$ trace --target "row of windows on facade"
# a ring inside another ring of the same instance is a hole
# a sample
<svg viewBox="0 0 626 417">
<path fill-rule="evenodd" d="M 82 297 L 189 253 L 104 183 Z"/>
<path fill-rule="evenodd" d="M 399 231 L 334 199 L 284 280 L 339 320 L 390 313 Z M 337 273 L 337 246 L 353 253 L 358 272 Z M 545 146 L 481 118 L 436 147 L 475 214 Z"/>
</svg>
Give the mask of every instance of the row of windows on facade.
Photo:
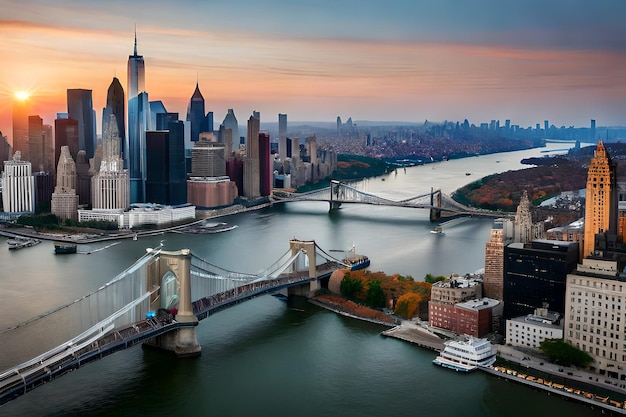
<svg viewBox="0 0 626 417">
<path fill-rule="evenodd" d="M 605 321 L 605 325 L 604 327 L 599 328 L 595 328 L 592 322 L 588 330 L 593 333 L 595 329 L 596 334 L 600 335 L 601 329 L 603 333 L 603 337 L 607 337 L 607 329 L 612 331 L 614 330 L 619 332 L 619 324 L 612 323 Z M 571 329 L 580 330 L 581 328 L 580 324 L 573 325 L 573 323 L 569 323 L 568 328 Z M 611 331 L 608 336 L 612 338 L 615 337 L 619 338 L 619 333 L 614 335 Z M 582 329 L 587 332 L 587 325 L 583 324 Z M 598 326 L 602 326 L 601 322 L 602 321 L 598 320 Z M 610 328 L 605 326 L 609 323 L 610 323 Z"/>
<path fill-rule="evenodd" d="M 601 339 L 596 336 L 595 341 L 595 345 L 601 345 L 607 348 L 607 339 Z M 608 346 L 612 349 L 617 349 L 620 345 L 618 341 L 609 340 L 609 344 Z M 570 337 L 580 340 L 581 336 L 580 332 L 574 332 L 574 336 L 572 336 L 572 330 L 569 331 Z M 582 341 L 587 342 L 587 336 L 582 334 Z M 594 343 L 594 337 L 590 335 L 589 340 L 590 343 Z M 624 351 L 626 351 L 626 342 L 622 346 Z"/>
<path fill-rule="evenodd" d="M 593 288 L 597 288 L 599 287 L 600 289 L 609 290 L 609 284 L 607 283 L 600 283 L 594 280 L 593 284 Z M 590 282 L 589 280 L 585 280 L 585 283 L 583 284 L 583 279 L 577 279 L 579 280 L 573 279 L 572 284 L 585 285 L 583 286 L 591 287 Z M 624 286 L 620 285 L 612 284 L 612 291 L 616 291 L 622 292 Z M 583 293 L 580 291 L 577 292 L 579 296 Z M 575 291 L 572 291 L 571 295 L 575 295 Z M 589 294 L 585 292 L 585 295 Z M 596 284 L 601 284 L 599 285 Z"/>
</svg>

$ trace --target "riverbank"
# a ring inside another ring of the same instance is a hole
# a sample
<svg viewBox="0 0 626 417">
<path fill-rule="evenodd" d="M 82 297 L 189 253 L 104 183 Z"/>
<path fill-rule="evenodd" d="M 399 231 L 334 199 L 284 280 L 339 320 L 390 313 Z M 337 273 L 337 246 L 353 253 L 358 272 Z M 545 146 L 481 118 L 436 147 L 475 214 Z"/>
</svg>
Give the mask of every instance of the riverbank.
<svg viewBox="0 0 626 417">
<path fill-rule="evenodd" d="M 383 312 L 358 304 L 339 296 L 327 294 L 318 295 L 308 300 L 308 302 L 317 306 L 344 316 L 390 327 L 395 327 L 397 324 L 396 320 Z"/>
<path fill-rule="evenodd" d="M 77 227 L 73 233 L 66 231 L 39 231 L 28 227 L 12 225 L 8 226 L 0 225 L 0 235 L 10 237 L 14 235 L 44 240 L 55 241 L 79 244 L 88 244 L 107 241 L 126 239 L 132 239 L 175 231 L 199 224 L 207 220 L 232 215 L 263 209 L 272 205 L 272 201 L 252 206 L 235 205 L 219 209 L 205 210 L 196 210 L 196 220 L 167 227 L 139 231 L 130 230 L 98 231 L 98 234 L 95 230 L 82 231 Z"/>
</svg>

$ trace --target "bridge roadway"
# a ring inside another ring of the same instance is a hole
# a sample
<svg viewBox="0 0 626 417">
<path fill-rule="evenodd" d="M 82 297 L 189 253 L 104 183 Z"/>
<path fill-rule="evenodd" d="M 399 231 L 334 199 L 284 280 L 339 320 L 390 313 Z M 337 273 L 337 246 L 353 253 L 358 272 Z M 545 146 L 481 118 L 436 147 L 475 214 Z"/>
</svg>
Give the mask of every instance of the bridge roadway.
<svg viewBox="0 0 626 417">
<path fill-rule="evenodd" d="M 382 206 L 411 208 L 431 210 L 431 217 L 433 221 L 440 218 L 438 213 L 442 212 L 453 213 L 442 217 L 461 216 L 502 217 L 511 217 L 516 213 L 499 212 L 473 208 L 462 204 L 456 201 L 450 196 L 444 193 L 439 189 L 433 189 L 429 192 L 400 200 L 394 200 L 359 190 L 347 184 L 332 179 L 330 187 L 303 193 L 276 192 L 273 197 L 273 203 L 282 203 L 306 201 L 315 202 L 326 202 L 330 204 L 331 211 L 344 204 L 362 204 Z"/>
<path fill-rule="evenodd" d="M 19 368 L 0 374 L 0 405 L 28 392 L 33 389 L 84 365 L 175 329 L 197 326 L 198 323 L 179 323 L 173 318 L 159 315 L 116 329 L 111 325 L 103 329 L 100 334 L 77 344 L 70 344 L 58 347 L 45 357 L 41 356 L 23 364 Z M 317 277 L 310 278 L 307 270 L 280 274 L 279 278 L 252 282 L 227 291 L 202 298 L 192 303 L 195 314 L 199 321 L 219 311 L 244 301 L 263 295 L 312 281 L 328 278 L 335 270 L 346 267 L 335 262 L 327 262 L 316 266 Z"/>
</svg>

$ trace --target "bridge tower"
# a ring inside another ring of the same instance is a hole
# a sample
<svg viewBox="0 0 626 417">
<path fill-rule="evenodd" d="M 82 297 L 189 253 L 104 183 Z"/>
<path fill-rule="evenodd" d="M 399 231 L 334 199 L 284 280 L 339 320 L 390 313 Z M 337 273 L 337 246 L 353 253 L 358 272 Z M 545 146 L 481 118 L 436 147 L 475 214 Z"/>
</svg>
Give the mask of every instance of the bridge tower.
<svg viewBox="0 0 626 417">
<path fill-rule="evenodd" d="M 291 297 L 292 295 L 303 296 L 308 298 L 315 294 L 321 287 L 319 280 L 316 279 L 317 275 L 316 264 L 316 246 L 315 241 L 303 241 L 295 239 L 289 241 L 292 255 L 295 255 L 299 252 L 303 252 L 306 257 L 306 262 L 305 267 L 308 266 L 308 276 L 314 279 L 307 285 L 302 285 L 288 288 L 290 289 L 288 293 Z M 299 262 L 295 262 L 292 267 L 293 268 L 292 272 L 296 272 L 301 270 L 299 267 Z"/>
<path fill-rule="evenodd" d="M 441 194 L 441 190 L 435 190 L 431 187 L 430 199 L 430 203 L 432 207 L 439 207 L 439 209 L 431 208 L 430 211 L 430 222 L 438 222 L 441 217 L 442 198 Z"/>
<path fill-rule="evenodd" d="M 195 332 L 195 326 L 199 322 L 193 311 L 191 296 L 191 254 L 188 248 L 173 252 L 161 251 L 154 261 L 147 268 L 148 272 L 147 277 L 149 285 L 160 285 L 159 296 L 153 299 L 151 306 L 154 311 L 160 308 L 169 308 L 170 304 L 177 302 L 177 312 L 175 318 L 177 322 L 194 324 L 194 326 L 184 327 L 168 332 L 149 340 L 144 343 L 145 347 L 161 349 L 172 352 L 179 357 L 192 357 L 201 355 L 201 347 L 198 342 Z"/>
<path fill-rule="evenodd" d="M 341 204 L 341 201 L 336 201 L 344 197 L 341 191 L 341 183 L 337 180 L 332 179 L 330 183 L 330 212 L 334 211 L 340 208 Z"/>
</svg>

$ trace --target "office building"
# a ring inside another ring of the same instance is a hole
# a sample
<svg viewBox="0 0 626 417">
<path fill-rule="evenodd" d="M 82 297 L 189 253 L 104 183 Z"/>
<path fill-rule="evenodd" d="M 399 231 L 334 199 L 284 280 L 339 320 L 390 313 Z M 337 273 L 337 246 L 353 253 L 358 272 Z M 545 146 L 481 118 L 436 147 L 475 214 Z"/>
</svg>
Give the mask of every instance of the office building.
<svg viewBox="0 0 626 417">
<path fill-rule="evenodd" d="M 21 160 L 21 152 L 16 150 L 12 159 L 4 162 L 4 170 L 2 174 L 2 199 L 4 212 L 17 214 L 28 213 L 34 213 L 35 209 L 35 180 L 32 174 L 30 162 Z"/>
<path fill-rule="evenodd" d="M 226 115 L 222 124 L 225 129 L 230 129 L 232 133 L 231 134 L 231 138 L 232 140 L 230 148 L 233 152 L 237 151 L 240 147 L 240 140 L 238 122 L 234 113 L 233 109 L 228 109 L 227 115 Z"/>
<path fill-rule="evenodd" d="M 278 152 L 280 160 L 284 162 L 287 157 L 287 141 L 286 143 L 287 135 L 287 114 L 278 114 L 278 119 L 279 123 L 278 130 Z"/>
<path fill-rule="evenodd" d="M 565 287 L 567 274 L 576 268 L 578 257 L 578 244 L 574 242 L 535 240 L 529 244 L 513 243 L 504 248 L 504 280 L 503 284 L 504 318 L 510 319 L 531 314 L 537 308 L 545 308 L 561 314 L 565 313 Z"/>
<path fill-rule="evenodd" d="M 623 347 L 626 343 L 626 277 L 618 261 L 586 258 L 578 265 L 577 270 L 567 275 L 567 290 L 566 294 L 564 340 L 573 346 L 588 353 L 593 359 L 588 369 L 620 388 L 626 388 L 626 351 Z"/>
<path fill-rule="evenodd" d="M 54 123 L 55 151 L 55 157 L 54 161 L 57 166 L 59 161 L 62 147 L 66 145 L 73 160 L 76 161 L 79 149 L 78 138 L 78 122 L 75 120 L 67 118 L 59 118 L 58 116 Z"/>
<path fill-rule="evenodd" d="M 127 67 L 128 125 L 127 145 L 122 147 L 128 151 L 124 156 L 125 165 L 128 169 L 131 183 L 131 203 L 145 202 L 146 139 L 145 134 L 150 122 L 150 113 L 148 95 L 145 89 L 145 66 L 143 56 L 137 54 L 137 37 L 135 32 L 134 47 L 134 54 L 129 56 Z"/>
<path fill-rule="evenodd" d="M 259 133 L 258 137 L 259 155 L 259 191 L 261 196 L 267 196 L 271 195 L 273 182 L 273 159 L 271 153 L 270 135 L 267 133 Z"/>
<path fill-rule="evenodd" d="M 561 319 L 561 314 L 555 312 L 551 312 L 543 308 L 538 308 L 531 314 L 506 320 L 506 334 L 505 338 L 507 345 L 518 346 L 528 348 L 539 348 L 540 344 L 547 339 L 563 339 L 563 329 L 564 325 Z"/>
<path fill-rule="evenodd" d="M 208 131 L 208 126 L 206 125 L 205 112 L 205 103 L 204 98 L 200 92 L 198 83 L 197 83 L 193 94 L 189 102 L 187 110 L 186 120 L 190 122 L 191 126 L 191 140 L 195 142 L 199 140 L 200 133 Z"/>
<path fill-rule="evenodd" d="M 92 173 L 90 170 L 90 165 L 84 150 L 80 150 L 77 155 L 77 159 L 75 163 L 77 176 L 77 193 L 79 197 L 79 206 L 91 206 L 91 181 Z"/>
<path fill-rule="evenodd" d="M 44 147 L 43 124 L 42 118 L 37 115 L 28 116 L 28 143 L 29 153 L 28 151 L 29 159 L 33 172 L 39 172 L 44 171 Z"/>
<path fill-rule="evenodd" d="M 114 114 L 110 113 L 109 118 L 104 125 L 102 141 L 102 155 L 97 174 L 93 175 L 91 179 L 92 205 L 93 210 L 104 210 L 127 209 L 130 204 L 130 183 L 128 173 L 123 166 L 124 161 L 121 156 L 121 146 L 122 142 L 118 130 L 118 124 Z"/>
<path fill-rule="evenodd" d="M 247 128 L 246 149 L 246 154 L 244 159 L 243 180 L 243 195 L 248 198 L 252 199 L 260 197 L 260 172 L 259 149 L 260 114 L 255 111 L 248 120 Z"/>
<path fill-rule="evenodd" d="M 583 257 L 588 257 L 594 253 L 595 235 L 599 233 L 608 232 L 617 233 L 617 205 L 615 171 L 614 167 L 602 141 L 600 140 L 589 165 L 586 192 L 584 237 L 584 243 Z"/>
<path fill-rule="evenodd" d="M 31 111 L 30 102 L 28 98 L 19 98 L 15 97 L 13 101 L 12 118 L 12 126 L 13 130 L 11 139 L 9 142 L 14 152 L 20 151 L 21 155 L 20 160 L 25 161 L 29 161 L 29 147 L 28 143 L 29 139 L 28 134 L 28 117 Z"/>
<path fill-rule="evenodd" d="M 75 163 L 72 157 L 68 146 L 62 146 L 60 150 L 60 157 L 56 172 L 57 178 L 55 189 L 51 201 L 51 213 L 55 215 L 61 220 L 77 220 L 78 196 L 76 193 L 76 182 L 77 180 Z"/>
<path fill-rule="evenodd" d="M 184 125 L 182 121 L 170 122 L 166 131 L 146 131 L 146 159 L 147 163 L 146 192 L 146 199 L 151 203 L 174 206 L 187 203 L 187 191 L 184 148 Z"/>
<path fill-rule="evenodd" d="M 114 77 L 107 91 L 107 96 L 106 105 L 103 110 L 102 123 L 102 132 L 103 132 L 111 114 L 115 116 L 117 123 L 117 129 L 121 145 L 120 149 L 121 155 L 125 155 L 127 151 L 125 147 L 126 141 L 126 126 L 125 122 L 126 118 L 124 90 L 118 78 Z"/>
<path fill-rule="evenodd" d="M 82 89 L 67 89 L 67 95 L 68 117 L 78 122 L 78 140 L 79 150 L 85 150 L 87 159 L 94 157 L 96 146 L 96 123 L 92 100 L 92 90 Z"/>
<path fill-rule="evenodd" d="M 2 132 L 0 132 L 0 161 L 4 161 L 9 160 L 12 154 L 12 149 L 9 143 L 7 136 L 2 135 Z M 3 166 L 2 164 L 2 168 L 3 170 Z"/>
</svg>

